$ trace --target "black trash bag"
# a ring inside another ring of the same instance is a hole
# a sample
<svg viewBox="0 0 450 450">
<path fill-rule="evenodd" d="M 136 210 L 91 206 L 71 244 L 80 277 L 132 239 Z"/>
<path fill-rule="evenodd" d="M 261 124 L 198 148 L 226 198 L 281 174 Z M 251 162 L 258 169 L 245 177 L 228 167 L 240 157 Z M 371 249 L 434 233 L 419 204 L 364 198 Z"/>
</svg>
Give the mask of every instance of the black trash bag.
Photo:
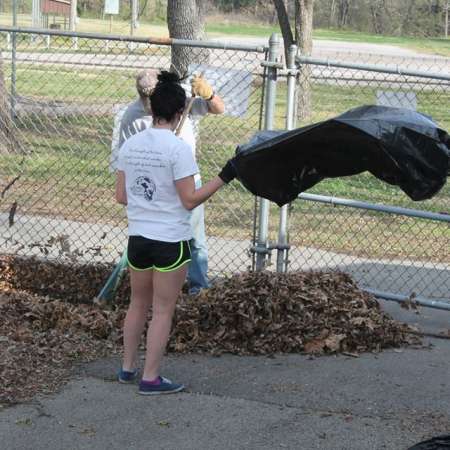
<svg viewBox="0 0 450 450">
<path fill-rule="evenodd" d="M 265 131 L 256 134 L 248 144 L 238 146 L 233 159 L 239 179 L 247 189 L 256 195 L 269 199 L 281 206 L 297 198 L 298 194 L 310 188 L 325 178 L 349 176 L 367 171 L 384 182 L 398 186 L 412 199 L 417 201 L 431 198 L 443 187 L 450 172 L 450 138 L 446 131 L 438 127 L 429 117 L 411 110 L 381 106 L 363 106 L 351 110 L 335 118 L 290 131 Z"/>
<path fill-rule="evenodd" d="M 435 437 L 431 439 L 417 444 L 407 449 L 408 450 L 450 450 L 450 435 L 443 435 L 441 436 Z"/>
</svg>

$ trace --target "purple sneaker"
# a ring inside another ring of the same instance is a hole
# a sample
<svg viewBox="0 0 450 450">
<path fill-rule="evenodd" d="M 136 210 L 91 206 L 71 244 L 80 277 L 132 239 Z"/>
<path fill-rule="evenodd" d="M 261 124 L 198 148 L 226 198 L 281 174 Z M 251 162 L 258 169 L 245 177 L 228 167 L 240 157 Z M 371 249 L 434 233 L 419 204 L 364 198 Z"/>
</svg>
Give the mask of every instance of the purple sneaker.
<svg viewBox="0 0 450 450">
<path fill-rule="evenodd" d="M 178 384 L 171 381 L 163 377 L 159 377 L 159 383 L 142 380 L 139 385 L 139 389 L 138 393 L 142 395 L 154 395 L 169 394 L 179 392 L 186 387 L 182 384 Z"/>
<path fill-rule="evenodd" d="M 120 369 L 118 373 L 118 381 L 125 384 L 132 383 L 136 380 L 138 372 L 138 368 L 133 371 L 126 371 L 122 369 Z"/>
</svg>

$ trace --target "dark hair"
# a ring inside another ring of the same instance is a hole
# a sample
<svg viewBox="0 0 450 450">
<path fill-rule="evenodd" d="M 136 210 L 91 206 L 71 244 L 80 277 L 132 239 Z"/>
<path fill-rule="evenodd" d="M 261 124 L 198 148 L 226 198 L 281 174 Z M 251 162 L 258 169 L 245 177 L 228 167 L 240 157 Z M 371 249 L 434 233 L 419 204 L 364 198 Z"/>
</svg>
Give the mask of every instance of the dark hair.
<svg viewBox="0 0 450 450">
<path fill-rule="evenodd" d="M 180 112 L 185 108 L 186 100 L 186 95 L 185 91 L 180 84 L 180 78 L 174 73 L 166 71 L 162 71 L 158 76 L 158 81 L 150 97 L 151 108 L 154 118 L 162 118 L 169 122 L 172 121 L 176 114 Z"/>
</svg>

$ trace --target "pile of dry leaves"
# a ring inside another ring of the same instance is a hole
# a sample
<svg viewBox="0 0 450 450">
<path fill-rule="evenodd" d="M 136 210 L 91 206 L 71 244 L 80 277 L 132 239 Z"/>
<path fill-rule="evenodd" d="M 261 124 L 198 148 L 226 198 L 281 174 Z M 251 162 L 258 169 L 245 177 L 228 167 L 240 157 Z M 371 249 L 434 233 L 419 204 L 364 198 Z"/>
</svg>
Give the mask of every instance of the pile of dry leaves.
<svg viewBox="0 0 450 450">
<path fill-rule="evenodd" d="M 64 300 L 71 303 L 89 303 L 99 292 L 113 269 L 112 264 L 75 264 L 69 261 L 65 264 L 38 258 L 28 258 L 5 255 L 0 257 L 0 289 L 4 286 L 35 294 Z M 118 298 L 127 298 L 129 294 L 128 280 L 119 287 Z"/>
<path fill-rule="evenodd" d="M 408 326 L 394 321 L 382 311 L 374 298 L 358 289 L 350 277 L 342 273 L 320 272 L 303 272 L 284 275 L 267 272 L 237 275 L 219 282 L 215 286 L 195 297 L 183 296 L 178 305 L 169 350 L 179 352 L 204 352 L 217 355 L 226 352 L 243 355 L 268 354 L 283 352 L 303 352 L 315 355 L 337 353 L 355 354 L 367 351 L 379 351 L 385 348 L 402 346 L 417 341 Z M 102 308 L 92 302 L 112 268 L 105 266 L 75 266 L 9 257 L 0 257 L 0 402 L 13 402 L 31 397 L 37 392 L 51 392 L 68 377 L 73 360 L 90 360 L 120 351 L 122 322 L 125 314 L 129 289 L 127 277 L 123 282 L 115 305 Z"/>
<path fill-rule="evenodd" d="M 335 272 L 298 272 L 285 275 L 267 272 L 241 274 L 225 280 L 199 295 L 182 302 L 177 309 L 176 326 L 171 343 L 171 349 L 184 352 L 199 351 L 214 353 L 229 352 L 237 354 L 269 354 L 283 352 L 302 352 L 317 354 L 344 352 L 352 354 L 369 351 L 379 351 L 384 348 L 396 347 L 418 341 L 410 333 L 411 327 L 395 321 L 382 311 L 375 298 L 359 289 L 348 275 Z"/>
<path fill-rule="evenodd" d="M 37 392 L 51 392 L 68 378 L 73 362 L 78 360 L 89 361 L 117 351 L 116 339 L 118 314 L 83 305 L 72 305 L 67 303 L 14 290 L 0 292 L 0 358 L 2 362 L 0 369 L 0 403 L 11 403 L 30 398 Z"/>
</svg>

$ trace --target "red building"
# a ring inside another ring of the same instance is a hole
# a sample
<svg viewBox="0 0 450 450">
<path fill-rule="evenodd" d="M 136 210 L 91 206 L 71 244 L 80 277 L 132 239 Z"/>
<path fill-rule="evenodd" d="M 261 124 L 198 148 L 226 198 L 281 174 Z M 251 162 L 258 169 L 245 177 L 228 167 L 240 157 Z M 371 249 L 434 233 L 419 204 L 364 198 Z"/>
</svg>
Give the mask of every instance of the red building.
<svg viewBox="0 0 450 450">
<path fill-rule="evenodd" d="M 71 4 L 71 0 L 41 0 L 41 12 L 44 19 L 44 26 L 48 28 L 67 28 L 70 15 Z"/>
<path fill-rule="evenodd" d="M 41 10 L 42 14 L 48 14 L 60 16 L 64 16 L 69 17 L 70 15 L 70 4 L 71 4 L 70 0 L 42 0 L 41 5 Z"/>
</svg>

